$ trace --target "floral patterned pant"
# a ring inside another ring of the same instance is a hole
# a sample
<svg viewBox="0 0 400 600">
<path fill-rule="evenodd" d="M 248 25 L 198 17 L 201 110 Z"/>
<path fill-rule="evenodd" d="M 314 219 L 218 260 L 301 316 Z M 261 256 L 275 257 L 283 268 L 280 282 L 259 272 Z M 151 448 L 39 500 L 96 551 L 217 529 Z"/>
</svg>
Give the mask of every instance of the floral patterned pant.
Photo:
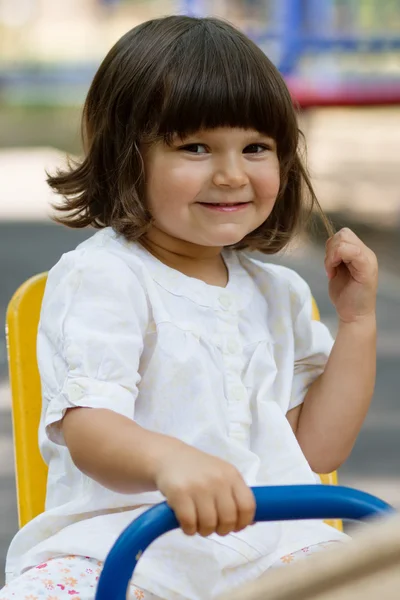
<svg viewBox="0 0 400 600">
<path fill-rule="evenodd" d="M 25 572 L 0 591 L 0 600 L 93 600 L 102 566 L 102 562 L 84 556 L 67 556 L 56 559 L 52 559 Z M 162 600 L 156 596 L 131 584 L 129 600 Z"/>
<path fill-rule="evenodd" d="M 102 563 L 94 559 L 81 556 L 67 556 L 50 560 L 27 571 L 0 590 L 0 600 L 93 600 L 102 566 Z M 321 544 L 314 545 L 284 556 L 280 560 L 273 564 L 271 568 L 281 567 L 298 561 L 339 542 L 332 541 Z M 163 600 L 153 594 L 131 584 L 129 594 L 129 600 Z"/>
</svg>

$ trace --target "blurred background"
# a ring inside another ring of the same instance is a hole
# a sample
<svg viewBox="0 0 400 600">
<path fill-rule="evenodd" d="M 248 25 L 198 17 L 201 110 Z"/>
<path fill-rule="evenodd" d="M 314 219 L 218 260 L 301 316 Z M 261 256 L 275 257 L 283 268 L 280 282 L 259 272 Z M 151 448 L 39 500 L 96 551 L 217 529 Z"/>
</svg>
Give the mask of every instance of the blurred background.
<svg viewBox="0 0 400 600">
<path fill-rule="evenodd" d="M 13 292 L 27 277 L 50 268 L 59 257 L 93 232 L 69 230 L 51 222 L 49 204 L 53 198 L 45 182 L 45 171 L 64 163 L 66 154 L 81 156 L 80 113 L 91 79 L 106 53 L 122 34 L 144 20 L 169 14 L 214 15 L 228 19 L 254 39 L 280 69 L 299 108 L 299 120 L 307 138 L 309 166 L 320 203 L 338 228 L 344 224 L 353 228 L 378 255 L 381 273 L 378 300 L 378 376 L 373 406 L 350 458 L 340 471 L 340 482 L 374 493 L 400 508 L 400 263 L 400 0 L 102 0 L 0 0 L 0 321 L 4 323 L 6 307 Z M 3 566 L 9 541 L 17 530 L 9 388 L 4 327 L 0 328 L 0 586 L 3 582 Z M 319 305 L 323 319 L 335 333 L 335 314 L 327 295 L 327 284 L 323 266 L 324 242 L 317 233 L 300 240 L 293 249 L 274 259 L 297 269 L 308 280 Z"/>
</svg>

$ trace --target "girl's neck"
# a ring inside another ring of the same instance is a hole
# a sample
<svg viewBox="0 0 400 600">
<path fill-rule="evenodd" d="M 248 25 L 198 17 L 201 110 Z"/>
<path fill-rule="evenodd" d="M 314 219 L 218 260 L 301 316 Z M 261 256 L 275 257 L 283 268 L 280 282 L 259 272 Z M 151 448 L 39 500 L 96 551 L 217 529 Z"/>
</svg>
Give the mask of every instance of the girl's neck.
<svg viewBox="0 0 400 600">
<path fill-rule="evenodd" d="M 181 244 L 162 243 L 162 240 L 154 240 L 149 236 L 145 236 L 139 240 L 141 245 L 149 252 L 164 264 L 188 276 L 201 280 L 210 285 L 222 287 L 226 287 L 229 278 L 228 271 L 221 253 L 222 248 L 198 247 L 185 242 Z"/>
</svg>

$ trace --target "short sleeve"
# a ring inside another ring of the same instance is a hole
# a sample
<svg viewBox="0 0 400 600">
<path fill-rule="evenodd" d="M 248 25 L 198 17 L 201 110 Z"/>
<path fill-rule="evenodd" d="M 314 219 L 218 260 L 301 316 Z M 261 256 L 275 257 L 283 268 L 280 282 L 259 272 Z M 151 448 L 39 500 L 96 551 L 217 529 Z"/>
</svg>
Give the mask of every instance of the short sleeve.
<svg viewBox="0 0 400 600">
<path fill-rule="evenodd" d="M 38 364 L 41 378 L 43 399 L 42 424 L 49 439 L 57 444 L 64 444 L 59 425 L 67 409 L 75 407 L 107 408 L 133 419 L 139 381 L 139 363 L 143 348 L 143 339 L 148 310 L 145 293 L 135 274 L 121 258 L 102 250 L 81 253 L 77 250 L 63 256 L 59 263 L 50 271 L 43 301 L 38 333 Z"/>
<path fill-rule="evenodd" d="M 294 336 L 294 372 L 291 398 L 288 410 L 296 407 L 303 402 L 308 389 L 315 379 L 322 374 L 331 351 L 334 341 L 328 329 L 323 323 L 312 319 L 312 296 L 309 286 L 297 273 L 291 282 L 291 303 L 294 322 L 293 326 Z"/>
</svg>

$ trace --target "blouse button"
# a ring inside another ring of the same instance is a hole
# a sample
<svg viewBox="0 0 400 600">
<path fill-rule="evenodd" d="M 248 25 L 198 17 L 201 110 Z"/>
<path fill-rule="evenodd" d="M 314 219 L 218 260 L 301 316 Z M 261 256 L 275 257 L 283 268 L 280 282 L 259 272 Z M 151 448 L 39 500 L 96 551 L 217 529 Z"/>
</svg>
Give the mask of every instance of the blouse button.
<svg viewBox="0 0 400 600">
<path fill-rule="evenodd" d="M 230 339 L 227 344 L 227 349 L 230 354 L 236 354 L 239 350 L 239 346 L 238 342 L 234 339 Z"/>
<path fill-rule="evenodd" d="M 246 399 L 246 395 L 242 387 L 238 386 L 236 386 L 232 388 L 232 397 L 237 401 L 243 401 Z"/>
<path fill-rule="evenodd" d="M 228 308 L 231 306 L 232 302 L 232 300 L 229 294 L 225 293 L 221 293 L 219 297 L 219 301 L 222 307 L 227 308 Z"/>
<path fill-rule="evenodd" d="M 68 386 L 67 391 L 69 397 L 72 403 L 77 402 L 82 399 L 83 395 L 84 395 L 82 390 L 80 386 L 74 383 L 70 383 Z"/>
</svg>

